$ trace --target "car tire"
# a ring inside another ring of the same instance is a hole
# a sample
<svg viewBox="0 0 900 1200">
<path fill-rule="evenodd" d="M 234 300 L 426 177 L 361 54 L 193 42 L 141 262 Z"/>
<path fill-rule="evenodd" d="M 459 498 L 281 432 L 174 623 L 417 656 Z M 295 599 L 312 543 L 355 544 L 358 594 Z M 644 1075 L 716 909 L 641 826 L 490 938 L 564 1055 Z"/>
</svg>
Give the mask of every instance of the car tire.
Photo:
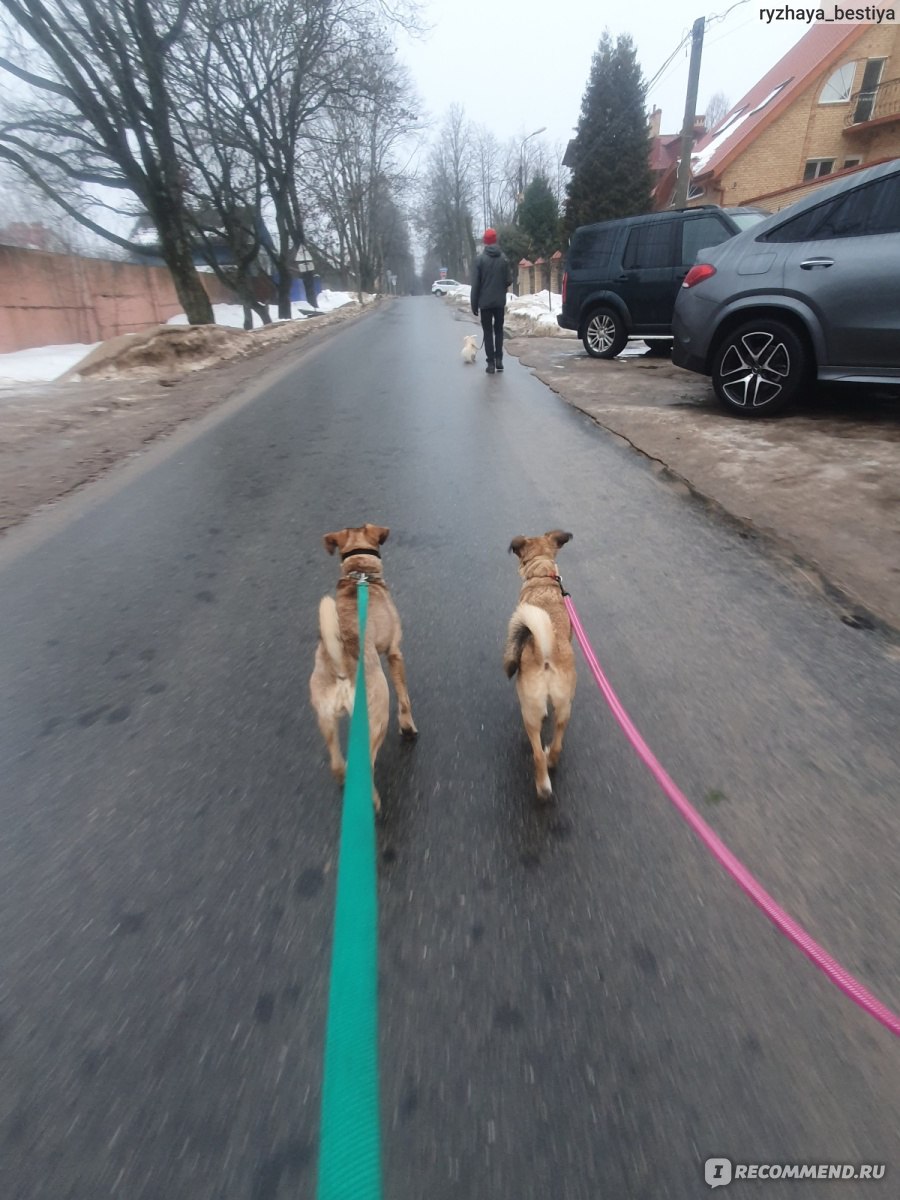
<svg viewBox="0 0 900 1200">
<path fill-rule="evenodd" d="M 797 397 L 808 377 L 811 358 L 805 344 L 791 327 L 775 319 L 762 318 L 744 324 L 728 333 L 717 348 L 712 365 L 711 378 L 717 398 L 732 415 L 748 418 L 762 418 L 780 412 Z"/>
<path fill-rule="evenodd" d="M 586 351 L 591 357 L 609 359 L 619 354 L 628 341 L 628 334 L 623 319 L 614 309 L 607 307 L 600 307 L 591 312 L 582 335 L 582 340 Z"/>
</svg>

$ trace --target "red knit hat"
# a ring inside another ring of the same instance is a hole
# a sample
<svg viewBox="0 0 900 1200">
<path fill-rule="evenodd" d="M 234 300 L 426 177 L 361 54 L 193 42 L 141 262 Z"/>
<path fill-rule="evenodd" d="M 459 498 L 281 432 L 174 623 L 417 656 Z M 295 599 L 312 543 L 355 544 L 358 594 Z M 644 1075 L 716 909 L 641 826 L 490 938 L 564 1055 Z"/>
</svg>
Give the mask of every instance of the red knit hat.
<svg viewBox="0 0 900 1200">
<path fill-rule="evenodd" d="M 482 241 L 484 245 L 492 245 L 497 243 L 497 236 L 496 231 L 492 228 L 487 228 L 484 233 Z"/>
</svg>

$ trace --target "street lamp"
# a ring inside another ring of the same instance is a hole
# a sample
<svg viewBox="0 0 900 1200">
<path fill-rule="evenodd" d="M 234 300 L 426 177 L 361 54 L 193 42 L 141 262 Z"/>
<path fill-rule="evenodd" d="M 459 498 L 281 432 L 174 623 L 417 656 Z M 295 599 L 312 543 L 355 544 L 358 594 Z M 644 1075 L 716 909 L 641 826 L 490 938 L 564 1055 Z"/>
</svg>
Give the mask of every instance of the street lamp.
<svg viewBox="0 0 900 1200">
<path fill-rule="evenodd" d="M 546 127 L 541 127 L 525 137 L 520 144 L 519 167 L 519 178 L 518 203 L 521 204 L 524 194 L 524 148 L 527 141 L 536 136 L 546 131 Z"/>
</svg>

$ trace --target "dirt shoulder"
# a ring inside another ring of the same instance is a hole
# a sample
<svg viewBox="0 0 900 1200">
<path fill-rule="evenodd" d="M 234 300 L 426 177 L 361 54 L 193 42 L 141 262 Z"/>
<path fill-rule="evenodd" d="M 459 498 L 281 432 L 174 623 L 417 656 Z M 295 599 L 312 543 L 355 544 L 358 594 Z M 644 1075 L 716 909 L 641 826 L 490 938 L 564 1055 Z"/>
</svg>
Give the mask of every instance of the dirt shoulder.
<svg viewBox="0 0 900 1200">
<path fill-rule="evenodd" d="M 676 368 L 668 359 L 643 356 L 606 361 L 590 359 L 574 336 L 512 338 L 507 347 L 546 384 L 609 431 L 621 437 L 696 494 L 761 537 L 842 608 L 845 621 L 862 624 L 883 624 L 900 632 L 900 400 L 852 389 L 819 390 L 801 407 L 783 418 L 753 422 L 735 420 L 717 406 L 708 380 Z"/>
<path fill-rule="evenodd" d="M 309 347 L 330 337 L 336 327 L 362 318 L 379 304 L 376 300 L 361 306 L 355 303 L 323 315 L 246 332 L 222 327 L 161 326 L 136 337 L 118 338 L 103 344 L 63 379 L 50 383 L 20 384 L 0 388 L 0 532 L 16 524 L 41 507 L 52 503 L 97 477 L 122 460 L 138 454 L 150 442 L 225 402 L 252 382 Z"/>
</svg>

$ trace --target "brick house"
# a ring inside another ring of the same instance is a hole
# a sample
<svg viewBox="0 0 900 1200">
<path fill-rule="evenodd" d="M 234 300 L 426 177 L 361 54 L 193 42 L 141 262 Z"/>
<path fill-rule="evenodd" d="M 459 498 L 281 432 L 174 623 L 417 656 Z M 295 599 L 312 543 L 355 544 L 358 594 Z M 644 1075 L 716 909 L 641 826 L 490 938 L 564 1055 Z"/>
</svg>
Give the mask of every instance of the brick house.
<svg viewBox="0 0 900 1200">
<path fill-rule="evenodd" d="M 773 212 L 784 207 L 836 174 L 900 156 L 900 24 L 815 23 L 806 34 L 694 147 L 688 205 L 711 203 L 726 205 L 757 204 Z M 672 204 L 677 166 L 677 161 L 664 165 L 657 178 L 653 205 L 658 211 Z"/>
</svg>

